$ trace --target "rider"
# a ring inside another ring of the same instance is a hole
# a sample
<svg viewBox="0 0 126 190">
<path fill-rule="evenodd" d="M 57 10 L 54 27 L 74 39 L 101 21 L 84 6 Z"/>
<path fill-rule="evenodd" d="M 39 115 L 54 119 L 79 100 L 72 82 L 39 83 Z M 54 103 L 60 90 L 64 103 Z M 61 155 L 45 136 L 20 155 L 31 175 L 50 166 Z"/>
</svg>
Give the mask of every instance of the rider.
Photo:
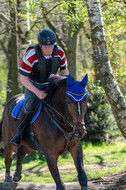
<svg viewBox="0 0 126 190">
<path fill-rule="evenodd" d="M 18 129 L 16 134 L 10 141 L 13 145 L 18 146 L 20 145 L 22 137 L 22 134 L 27 122 L 28 122 L 28 116 L 31 111 L 32 111 L 34 103 L 36 99 L 42 99 L 46 98 L 47 94 L 47 93 L 42 90 L 43 83 L 47 82 L 48 78 L 49 75 L 53 73 L 53 74 L 57 73 L 58 68 L 60 68 L 60 72 L 62 76 L 64 75 L 68 75 L 69 73 L 67 66 L 67 60 L 64 52 L 63 49 L 56 44 L 56 39 L 55 35 L 53 31 L 49 29 L 44 29 L 38 33 L 38 44 L 31 46 L 28 49 L 23 57 L 21 65 L 19 69 L 21 83 L 24 85 L 25 89 L 25 104 L 21 112 L 21 113 L 18 125 Z"/>
</svg>

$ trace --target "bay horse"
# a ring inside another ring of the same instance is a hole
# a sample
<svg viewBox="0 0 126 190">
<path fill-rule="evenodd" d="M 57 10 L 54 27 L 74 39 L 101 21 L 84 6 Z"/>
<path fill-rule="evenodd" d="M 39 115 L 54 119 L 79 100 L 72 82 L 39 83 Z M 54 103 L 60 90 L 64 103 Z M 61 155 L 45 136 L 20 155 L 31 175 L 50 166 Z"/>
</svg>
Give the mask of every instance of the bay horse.
<svg viewBox="0 0 126 190">
<path fill-rule="evenodd" d="M 84 170 L 83 161 L 83 155 L 82 151 L 81 140 L 86 133 L 85 120 L 86 109 L 87 99 L 87 95 L 85 91 L 85 87 L 87 83 L 87 75 L 83 78 L 82 82 L 74 81 L 70 74 L 66 80 L 67 80 L 63 85 L 57 85 L 65 79 L 61 76 L 53 75 L 50 79 L 52 82 L 52 86 L 55 86 L 51 99 L 51 103 L 48 101 L 43 102 L 43 106 L 41 110 L 40 114 L 36 121 L 31 126 L 36 139 L 39 145 L 39 150 L 44 154 L 51 174 L 56 184 L 56 190 L 66 190 L 65 185 L 60 177 L 60 176 L 57 164 L 58 158 L 64 151 L 68 151 L 72 155 L 78 175 L 78 179 L 82 190 L 88 189 L 87 184 L 87 178 L 86 174 Z M 7 140 L 12 138 L 16 132 L 17 128 L 18 121 L 13 118 L 11 114 L 13 109 L 17 103 L 24 95 L 22 94 L 18 94 L 10 99 L 7 103 L 4 110 L 3 114 L 2 125 L 2 136 L 5 146 L 5 164 L 6 168 L 5 177 L 5 182 L 17 182 L 21 179 L 22 165 L 23 159 L 26 154 L 33 152 L 35 148 L 29 145 L 29 143 L 23 137 L 21 145 L 18 149 L 17 156 L 17 161 L 16 170 L 12 181 L 12 177 L 10 175 L 10 170 L 12 159 L 12 154 L 15 147 Z M 80 100 L 78 103 L 78 97 Z"/>
</svg>

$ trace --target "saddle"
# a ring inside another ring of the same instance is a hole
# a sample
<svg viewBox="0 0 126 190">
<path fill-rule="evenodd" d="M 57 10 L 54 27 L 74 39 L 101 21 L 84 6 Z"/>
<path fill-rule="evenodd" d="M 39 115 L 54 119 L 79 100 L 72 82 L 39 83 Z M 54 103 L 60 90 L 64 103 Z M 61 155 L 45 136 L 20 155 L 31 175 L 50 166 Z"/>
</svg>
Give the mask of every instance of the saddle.
<svg viewBox="0 0 126 190">
<path fill-rule="evenodd" d="M 12 117 L 16 119 L 15 120 L 19 119 L 20 117 L 21 111 L 24 106 L 25 102 L 25 98 L 23 96 L 23 98 L 19 100 L 19 101 L 13 109 L 12 112 Z M 38 117 L 40 113 L 42 107 L 42 103 L 39 102 L 34 106 L 33 111 L 34 113 L 32 114 L 31 119 L 29 123 L 32 124 Z M 50 100 L 51 95 L 53 92 L 52 84 L 49 82 L 45 82 L 47 83 L 43 83 L 43 85 L 42 90 L 43 90 L 48 93 L 48 95 L 46 99 L 48 99 L 49 102 Z"/>
<path fill-rule="evenodd" d="M 16 119 L 17 121 L 20 117 L 21 111 L 24 106 L 25 102 L 25 98 L 22 98 L 13 109 L 12 112 L 12 117 Z M 38 117 L 40 113 L 42 105 L 42 103 L 40 103 L 35 113 L 32 117 L 29 123 L 32 124 Z"/>
</svg>

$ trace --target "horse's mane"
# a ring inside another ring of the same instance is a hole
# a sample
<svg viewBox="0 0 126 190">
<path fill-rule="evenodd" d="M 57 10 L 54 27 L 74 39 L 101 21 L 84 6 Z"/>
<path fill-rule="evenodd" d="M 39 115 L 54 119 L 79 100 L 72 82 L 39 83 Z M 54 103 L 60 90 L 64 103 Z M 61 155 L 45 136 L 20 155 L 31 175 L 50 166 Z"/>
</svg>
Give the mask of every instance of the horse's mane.
<svg viewBox="0 0 126 190">
<path fill-rule="evenodd" d="M 55 74 L 51 74 L 49 77 L 49 79 L 48 79 L 51 84 L 55 86 L 59 86 L 64 85 L 66 84 L 67 78 L 66 76 L 60 76 Z"/>
</svg>

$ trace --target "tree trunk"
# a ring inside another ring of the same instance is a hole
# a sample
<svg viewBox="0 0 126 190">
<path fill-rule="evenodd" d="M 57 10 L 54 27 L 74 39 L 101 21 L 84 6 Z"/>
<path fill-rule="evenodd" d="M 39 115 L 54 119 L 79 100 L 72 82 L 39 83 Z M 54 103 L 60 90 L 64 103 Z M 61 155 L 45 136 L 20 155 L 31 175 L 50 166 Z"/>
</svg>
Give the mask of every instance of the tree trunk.
<svg viewBox="0 0 126 190">
<path fill-rule="evenodd" d="M 13 6 L 10 0 L 10 12 L 11 28 L 11 52 L 12 68 L 12 96 L 18 93 L 18 38 L 16 30 L 17 32 L 17 17 L 16 8 L 16 4 L 15 0 Z"/>
<path fill-rule="evenodd" d="M 71 26 L 69 26 L 68 38 L 68 42 L 66 46 L 67 46 L 67 53 L 66 53 L 68 65 L 69 71 L 74 78 L 76 81 L 77 79 L 77 42 L 78 32 L 74 31 L 73 36 L 71 36 L 71 32 L 72 32 Z"/>
<path fill-rule="evenodd" d="M 18 15 L 17 19 L 18 27 L 18 33 L 19 39 L 18 41 L 20 49 L 19 50 L 19 65 L 21 61 L 24 54 L 29 46 L 29 44 L 28 40 L 29 36 L 26 35 L 29 29 L 28 26 L 29 28 L 27 21 L 28 18 L 27 18 L 23 16 L 22 16 L 24 8 L 25 6 L 26 8 L 26 1 L 18 0 L 17 1 L 17 9 Z"/>
<path fill-rule="evenodd" d="M 79 29 L 78 31 L 77 27 L 73 30 L 75 31 L 72 31 L 73 26 L 72 25 L 69 21 L 68 33 L 67 48 L 67 56 L 68 64 L 69 72 L 71 73 L 75 80 L 77 80 L 77 72 L 78 74 L 77 69 L 77 45 L 78 35 Z M 68 15 L 71 17 L 76 14 L 76 8 L 75 10 L 76 6 L 75 1 L 70 0 L 69 3 Z M 72 34 L 73 33 L 73 36 Z"/>
<path fill-rule="evenodd" d="M 22 61 L 23 55 L 24 55 L 26 51 L 29 46 L 29 40 L 28 42 L 29 36 L 29 35 L 28 31 L 30 26 L 28 26 L 27 19 L 29 19 L 21 15 L 25 14 L 23 12 L 25 6 L 26 8 L 26 1 L 18 0 L 17 1 L 17 11 L 18 15 L 17 17 L 18 33 L 18 55 L 19 63 L 18 67 L 20 67 Z M 20 93 L 24 91 L 24 89 L 22 85 L 20 85 L 21 84 L 19 80 L 19 92 Z"/>
<path fill-rule="evenodd" d="M 6 101 L 8 101 L 12 96 L 12 61 L 10 51 L 11 53 L 11 39 L 9 39 L 8 46 L 8 58 L 7 56 L 8 63 L 8 75 L 7 88 L 7 92 Z"/>
<path fill-rule="evenodd" d="M 114 77 L 112 69 L 108 55 L 108 53 L 106 45 L 105 35 L 103 25 L 103 20 L 101 14 L 100 0 L 87 0 L 87 4 L 89 17 L 90 27 L 91 25 L 91 34 L 93 50 L 93 58 L 95 63 L 95 67 L 98 69 L 100 76 L 101 81 L 107 97 L 111 106 L 112 110 L 118 126 L 122 133 L 125 138 L 126 138 L 126 103 L 125 99 L 122 94 L 120 90 Z"/>
</svg>

